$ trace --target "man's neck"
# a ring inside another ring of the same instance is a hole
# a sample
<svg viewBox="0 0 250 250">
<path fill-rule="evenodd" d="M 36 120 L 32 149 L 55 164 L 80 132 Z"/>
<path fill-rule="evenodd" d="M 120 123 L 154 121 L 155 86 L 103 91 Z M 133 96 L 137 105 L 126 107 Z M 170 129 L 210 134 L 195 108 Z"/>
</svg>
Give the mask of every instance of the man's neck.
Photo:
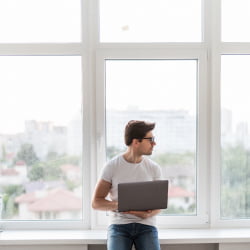
<svg viewBox="0 0 250 250">
<path fill-rule="evenodd" d="M 124 159 L 128 162 L 131 163 L 140 163 L 142 160 L 142 155 L 138 155 L 133 152 L 134 151 L 129 150 L 127 151 L 123 154 Z"/>
</svg>

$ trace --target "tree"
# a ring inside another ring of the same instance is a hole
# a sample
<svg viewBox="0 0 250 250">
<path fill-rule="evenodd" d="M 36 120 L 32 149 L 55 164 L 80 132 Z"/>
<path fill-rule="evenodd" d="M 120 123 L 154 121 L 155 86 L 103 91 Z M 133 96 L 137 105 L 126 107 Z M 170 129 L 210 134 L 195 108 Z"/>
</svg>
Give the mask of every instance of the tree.
<svg viewBox="0 0 250 250">
<path fill-rule="evenodd" d="M 50 162 L 39 162 L 31 166 L 31 167 L 28 174 L 28 178 L 32 181 L 36 181 L 40 180 L 49 181 L 61 179 L 62 173 L 61 169 L 60 169 L 59 165 L 53 163 L 55 162 L 52 161 Z"/>
<path fill-rule="evenodd" d="M 110 147 L 107 147 L 106 151 L 107 155 L 107 158 L 110 159 L 122 152 L 122 150 L 114 146 L 109 146 Z"/>
<path fill-rule="evenodd" d="M 31 167 L 28 173 L 28 177 L 31 181 L 44 180 L 45 178 L 45 169 L 46 167 L 44 163 L 39 162 L 35 164 L 31 166 Z"/>
<path fill-rule="evenodd" d="M 63 164 L 68 164 L 79 165 L 81 161 L 81 157 L 79 156 L 74 156 L 70 155 L 70 156 L 65 154 L 63 155 L 58 155 L 57 153 L 53 152 L 49 152 L 47 155 L 47 162 L 51 164 L 53 164 L 59 166 Z"/>
<path fill-rule="evenodd" d="M 4 219 L 9 218 L 10 218 L 16 214 L 18 210 L 17 209 L 17 205 L 15 202 L 15 198 L 24 192 L 24 190 L 23 186 L 19 185 L 10 185 L 3 187 L 3 194 L 4 192 L 3 201 L 3 211 L 2 216 Z"/>
<path fill-rule="evenodd" d="M 2 155 L 1 160 L 3 163 L 6 159 L 6 152 L 5 145 L 2 145 Z"/>
<path fill-rule="evenodd" d="M 21 145 L 21 147 L 18 153 L 17 154 L 17 160 L 23 160 L 29 167 L 38 161 L 38 158 L 35 152 L 32 144 L 30 144 L 26 143 L 26 144 Z"/>
<path fill-rule="evenodd" d="M 221 204 L 222 208 L 221 211 L 221 216 L 225 218 L 249 218 L 250 214 L 250 154 L 243 145 L 239 144 L 234 146 L 224 147 L 222 151 L 222 173 L 221 200 Z"/>
<path fill-rule="evenodd" d="M 47 161 L 39 162 L 37 162 L 31 166 L 28 175 L 29 179 L 32 181 L 42 180 L 47 181 L 58 180 L 63 178 L 63 174 L 61 168 L 62 165 L 67 164 L 79 165 L 81 158 L 76 156 L 66 156 L 68 155 L 58 156 L 56 153 L 50 152 L 47 157 Z"/>
<path fill-rule="evenodd" d="M 47 160 L 53 160 L 58 158 L 58 153 L 53 151 L 49 151 L 51 152 L 48 152 L 46 159 L 47 157 Z"/>
<path fill-rule="evenodd" d="M 174 153 L 169 153 L 165 152 L 167 153 L 158 154 L 153 156 L 153 160 L 157 162 L 162 167 L 170 165 L 193 165 L 195 161 L 195 154 L 192 152 Z"/>
</svg>

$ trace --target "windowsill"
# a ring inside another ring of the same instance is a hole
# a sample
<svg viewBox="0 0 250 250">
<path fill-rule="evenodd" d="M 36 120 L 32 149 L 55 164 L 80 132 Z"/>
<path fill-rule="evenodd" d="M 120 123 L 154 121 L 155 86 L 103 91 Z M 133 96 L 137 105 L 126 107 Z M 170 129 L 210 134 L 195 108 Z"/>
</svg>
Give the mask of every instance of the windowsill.
<svg viewBox="0 0 250 250">
<path fill-rule="evenodd" d="M 36 231 L 26 230 L 24 231 L 20 230 L 16 231 L 4 231 L 0 233 L 0 245 L 49 245 L 47 244 L 56 245 L 64 244 L 81 245 L 102 244 L 106 244 L 106 230 L 40 230 Z M 168 230 L 159 229 L 159 238 L 161 244 L 185 244 L 208 243 L 250 243 L 250 229 L 166 229 Z"/>
</svg>

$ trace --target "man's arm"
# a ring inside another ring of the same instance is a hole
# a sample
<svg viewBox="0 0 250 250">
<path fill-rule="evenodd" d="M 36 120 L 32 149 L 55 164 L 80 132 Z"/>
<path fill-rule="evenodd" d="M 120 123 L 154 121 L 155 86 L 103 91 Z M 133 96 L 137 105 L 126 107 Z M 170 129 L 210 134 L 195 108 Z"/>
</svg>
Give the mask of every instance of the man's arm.
<svg viewBox="0 0 250 250">
<path fill-rule="evenodd" d="M 92 208 L 94 209 L 107 211 L 110 210 L 117 210 L 118 208 L 118 202 L 114 201 L 110 201 L 106 199 L 107 196 L 111 188 L 111 183 L 108 182 L 102 179 L 98 181 L 98 182 L 95 189 L 92 200 Z"/>
</svg>

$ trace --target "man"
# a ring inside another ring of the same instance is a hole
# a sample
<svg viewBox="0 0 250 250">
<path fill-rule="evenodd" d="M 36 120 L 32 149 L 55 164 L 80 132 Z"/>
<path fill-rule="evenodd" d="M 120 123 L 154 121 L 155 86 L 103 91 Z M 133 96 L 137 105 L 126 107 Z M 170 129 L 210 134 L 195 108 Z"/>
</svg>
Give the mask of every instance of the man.
<svg viewBox="0 0 250 250">
<path fill-rule="evenodd" d="M 125 143 L 127 146 L 127 150 L 122 154 L 117 156 L 107 163 L 102 172 L 101 177 L 97 184 L 93 195 L 92 206 L 95 209 L 107 211 L 111 211 L 111 223 L 108 229 L 108 239 L 107 244 L 108 250 L 130 250 L 133 244 L 134 244 L 137 250 L 159 250 L 160 248 L 158 237 L 158 232 L 155 226 L 156 222 L 156 215 L 161 211 L 159 210 L 117 212 L 118 206 L 118 198 L 117 189 L 118 183 L 127 182 L 133 182 L 157 180 L 161 180 L 161 170 L 159 166 L 147 157 L 144 155 L 151 155 L 154 147 L 156 145 L 152 131 L 155 127 L 155 123 L 150 123 L 142 121 L 131 120 L 126 126 L 125 131 Z M 109 195 L 110 200 L 105 198 Z"/>
</svg>

